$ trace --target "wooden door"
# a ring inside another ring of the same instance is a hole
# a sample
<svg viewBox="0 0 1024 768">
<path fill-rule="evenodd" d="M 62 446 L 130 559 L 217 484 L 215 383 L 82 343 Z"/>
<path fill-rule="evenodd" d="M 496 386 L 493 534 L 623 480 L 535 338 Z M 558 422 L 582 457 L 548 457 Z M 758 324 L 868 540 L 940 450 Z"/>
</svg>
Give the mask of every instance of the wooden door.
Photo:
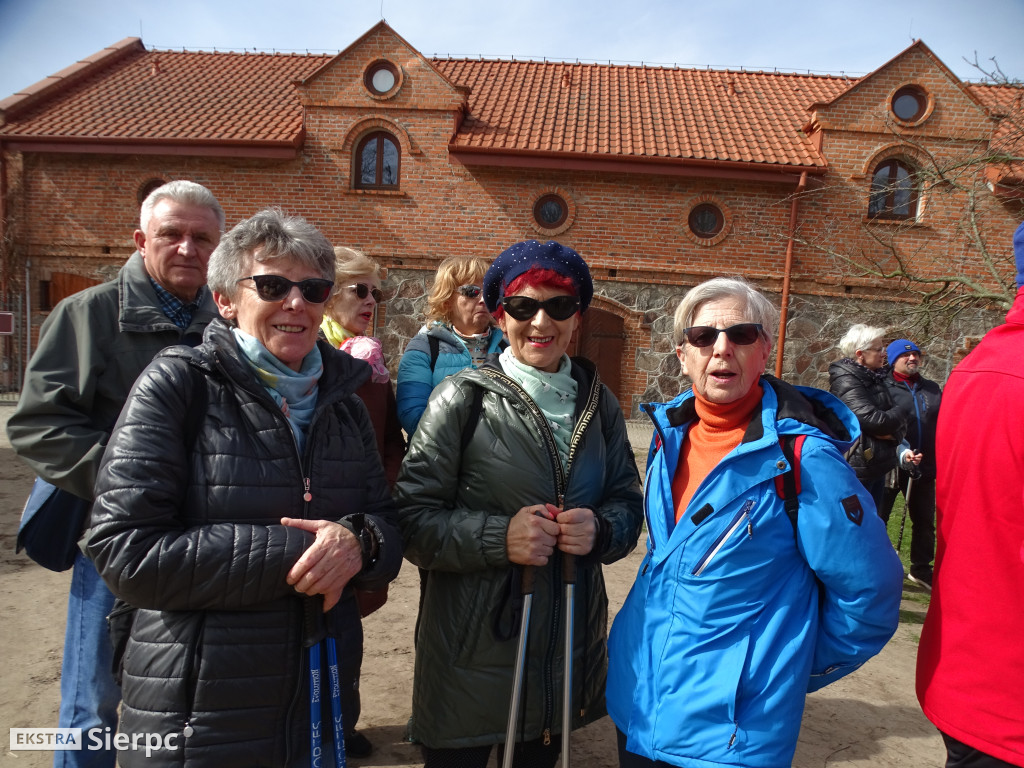
<svg viewBox="0 0 1024 768">
<path fill-rule="evenodd" d="M 582 322 L 576 334 L 575 349 L 573 354 L 585 357 L 594 362 L 602 381 L 621 402 L 621 389 L 623 357 L 625 342 L 624 324 L 622 318 L 614 314 L 591 306 L 582 316 Z"/>
</svg>

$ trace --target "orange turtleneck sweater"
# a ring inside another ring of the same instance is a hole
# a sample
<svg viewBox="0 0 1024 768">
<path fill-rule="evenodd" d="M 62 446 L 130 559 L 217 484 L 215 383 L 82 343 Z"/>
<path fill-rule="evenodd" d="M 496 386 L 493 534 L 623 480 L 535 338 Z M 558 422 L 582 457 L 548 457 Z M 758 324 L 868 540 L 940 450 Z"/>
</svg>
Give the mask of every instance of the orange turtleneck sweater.
<svg viewBox="0 0 1024 768">
<path fill-rule="evenodd" d="M 682 447 L 682 453 L 673 479 L 672 490 L 675 507 L 675 519 L 677 523 L 682 517 L 696 489 L 720 461 L 740 443 L 747 427 L 758 410 L 763 393 L 760 383 L 738 400 L 723 404 L 714 403 L 705 399 L 694 389 L 696 413 L 699 420 L 690 429 Z"/>
</svg>

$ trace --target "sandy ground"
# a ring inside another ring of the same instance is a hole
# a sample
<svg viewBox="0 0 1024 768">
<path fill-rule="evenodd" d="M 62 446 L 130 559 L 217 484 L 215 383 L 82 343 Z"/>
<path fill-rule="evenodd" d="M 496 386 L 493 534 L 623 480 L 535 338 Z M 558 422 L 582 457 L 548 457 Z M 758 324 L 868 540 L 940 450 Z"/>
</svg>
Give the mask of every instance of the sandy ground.
<svg viewBox="0 0 1024 768">
<path fill-rule="evenodd" d="M 896 635 L 880 655 L 853 674 L 826 689 L 809 696 L 794 764 L 796 768 L 835 766 L 890 768 L 934 768 L 944 764 L 945 752 L 937 732 L 920 712 L 914 693 L 914 664 L 924 607 L 919 602 L 904 599 L 903 621 Z M 4 430 L 0 428 L 0 644 L 5 662 L 0 667 L 0 731 L 6 741 L 9 727 L 55 727 L 69 574 L 50 573 L 13 551 L 21 508 L 31 486 L 32 475 L 12 453 Z M 389 602 L 365 622 L 366 645 L 362 684 L 363 714 L 359 727 L 377 747 L 371 758 L 350 761 L 352 765 L 402 767 L 422 765 L 417 748 L 402 739 L 410 708 L 413 657 L 411 637 L 418 592 L 416 570 L 407 564 L 391 588 Z M 607 718 L 573 734 L 573 764 L 590 768 L 612 768 L 617 765 L 614 730 Z M 612 613 L 622 604 L 643 553 L 639 552 L 605 570 Z M 0 764 L 27 768 L 52 764 L 49 752 L 11 752 L 8 739 L 0 753 Z M 0 427 L 5 426 L 13 406 L 0 403 Z"/>
</svg>

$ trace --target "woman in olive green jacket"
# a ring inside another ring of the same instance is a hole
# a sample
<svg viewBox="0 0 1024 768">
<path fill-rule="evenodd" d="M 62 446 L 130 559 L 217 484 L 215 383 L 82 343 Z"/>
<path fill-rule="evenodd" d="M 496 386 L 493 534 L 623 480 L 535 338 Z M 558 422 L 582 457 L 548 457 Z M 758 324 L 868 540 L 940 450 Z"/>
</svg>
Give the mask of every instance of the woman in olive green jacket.
<svg viewBox="0 0 1024 768">
<path fill-rule="evenodd" d="M 562 557 L 575 554 L 578 566 L 573 653 L 573 728 L 604 716 L 607 608 L 601 565 L 625 557 L 637 543 L 643 516 L 638 475 L 618 403 L 587 360 L 570 360 L 564 353 L 593 292 L 588 267 L 574 251 L 556 243 L 531 241 L 508 248 L 493 264 L 484 281 L 485 300 L 510 341 L 496 364 L 455 374 L 437 387 L 414 435 L 396 487 L 406 558 L 429 572 L 418 621 L 411 735 L 425 746 L 426 768 L 446 765 L 485 766 L 492 747 L 505 741 L 521 612 L 520 586 L 523 569 L 531 566 L 536 577 L 523 686 L 523 710 L 517 735 L 515 766 L 553 766 L 560 748 L 564 635 Z"/>
</svg>

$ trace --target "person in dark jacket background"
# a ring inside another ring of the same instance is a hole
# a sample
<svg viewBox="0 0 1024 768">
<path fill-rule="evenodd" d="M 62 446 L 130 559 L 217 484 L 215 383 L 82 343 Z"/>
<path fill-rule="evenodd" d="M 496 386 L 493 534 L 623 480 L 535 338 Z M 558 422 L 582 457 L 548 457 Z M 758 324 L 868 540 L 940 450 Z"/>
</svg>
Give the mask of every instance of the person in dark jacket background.
<svg viewBox="0 0 1024 768">
<path fill-rule="evenodd" d="M 211 323 L 199 348 L 175 347 L 159 355 L 138 380 L 112 434 L 98 476 L 87 549 L 102 576 L 116 596 L 137 608 L 123 659 L 122 735 L 162 734 L 161 748 L 121 752 L 121 765 L 245 768 L 309 765 L 311 754 L 333 742 L 331 728 L 321 727 L 322 745 L 313 744 L 309 681 L 319 667 L 319 642 L 360 629 L 352 585 L 378 589 L 396 576 L 402 560 L 400 536 L 368 413 L 354 392 L 369 377 L 370 366 L 317 341 L 324 305 L 334 281 L 334 253 L 325 238 L 305 221 L 268 209 L 241 223 L 224 236 L 209 262 L 209 282 L 221 317 Z"/>
<path fill-rule="evenodd" d="M 910 554 L 911 567 L 907 579 L 927 590 L 931 590 L 933 571 L 932 566 L 935 544 L 935 443 L 936 427 L 941 399 L 941 389 L 937 383 L 920 375 L 924 355 L 916 343 L 907 339 L 898 339 L 889 344 L 886 351 L 890 366 L 886 382 L 894 404 L 903 409 L 907 425 L 906 439 L 911 449 L 922 458 L 913 473 L 902 467 L 896 468 L 896 487 L 887 487 L 882 509 L 883 519 L 887 521 L 896 498 L 902 492 L 908 504 L 908 512 L 912 527 Z"/>
<path fill-rule="evenodd" d="M 620 407 L 588 361 L 565 355 L 572 335 L 593 294 L 589 268 L 576 252 L 555 242 L 528 241 L 511 246 L 496 259 L 484 277 L 484 296 L 510 343 L 496 361 L 457 373 L 438 385 L 412 437 L 395 492 L 408 560 L 429 571 L 417 629 L 411 736 L 423 744 L 427 768 L 453 766 L 484 768 L 494 745 L 505 743 L 520 621 L 515 610 L 524 568 L 532 568 L 536 578 L 524 676 L 522 719 L 516 733 L 515 766 L 542 768 L 554 765 L 560 753 L 564 648 L 561 563 L 567 554 L 577 557 L 573 660 L 572 729 L 605 715 L 607 601 L 601 567 L 625 556 L 635 547 L 643 520 L 639 480 Z"/>
<path fill-rule="evenodd" d="M 855 323 L 842 338 L 838 346 L 844 357 L 829 366 L 829 390 L 847 405 L 857 417 L 862 431 L 861 437 L 847 457 L 857 476 L 874 500 L 876 509 L 881 509 L 884 500 L 885 476 L 903 457 L 900 445 L 906 430 L 905 416 L 902 409 L 894 405 L 886 385 L 884 329 Z"/>
</svg>

